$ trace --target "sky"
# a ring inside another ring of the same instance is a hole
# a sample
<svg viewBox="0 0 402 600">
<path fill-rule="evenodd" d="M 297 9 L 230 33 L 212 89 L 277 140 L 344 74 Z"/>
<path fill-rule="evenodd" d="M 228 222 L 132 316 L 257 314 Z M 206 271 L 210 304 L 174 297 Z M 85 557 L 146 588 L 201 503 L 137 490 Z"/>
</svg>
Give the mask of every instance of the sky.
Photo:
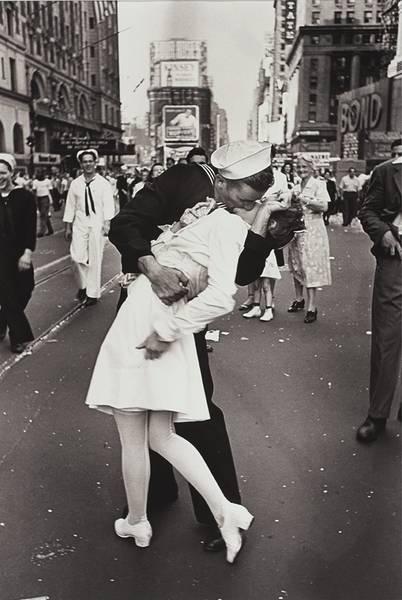
<svg viewBox="0 0 402 600">
<path fill-rule="evenodd" d="M 208 46 L 208 75 L 213 78 L 213 94 L 220 107 L 226 109 L 229 122 L 229 134 L 232 141 L 245 138 L 247 122 L 252 106 L 253 92 L 257 82 L 259 64 L 263 57 L 265 33 L 272 32 L 274 27 L 273 1 L 269 0 L 225 0 L 167 0 L 157 1 L 119 0 L 119 28 L 120 78 L 123 121 L 131 121 L 135 116 L 141 122 L 148 109 L 147 90 L 149 83 L 149 48 L 152 41 L 163 40 L 175 37 L 206 41 Z M 144 77 L 144 81 L 134 93 L 135 88 Z"/>
</svg>

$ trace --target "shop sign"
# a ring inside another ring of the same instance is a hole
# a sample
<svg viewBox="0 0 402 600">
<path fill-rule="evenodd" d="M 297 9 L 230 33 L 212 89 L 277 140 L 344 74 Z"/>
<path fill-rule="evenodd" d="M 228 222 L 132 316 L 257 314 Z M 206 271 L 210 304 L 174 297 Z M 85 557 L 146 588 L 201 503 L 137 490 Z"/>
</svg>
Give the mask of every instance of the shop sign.
<svg viewBox="0 0 402 600">
<path fill-rule="evenodd" d="M 163 115 L 164 139 L 165 143 L 172 142 L 179 142 L 198 141 L 199 137 L 199 110 L 198 106 L 192 105 L 183 105 L 177 106 L 173 105 L 163 106 Z"/>
<path fill-rule="evenodd" d="M 71 136 L 73 137 L 63 137 L 53 143 L 61 154 L 77 153 L 80 150 L 91 148 L 96 149 L 99 154 L 107 155 L 108 154 L 114 154 L 118 152 L 118 141 L 114 138 L 105 138 L 91 139 L 87 137 Z"/>
<path fill-rule="evenodd" d="M 61 160 L 61 158 L 60 154 L 37 153 L 34 153 L 33 157 L 33 161 L 35 165 L 46 165 L 59 164 Z"/>
<path fill-rule="evenodd" d="M 339 125 L 341 134 L 351 133 L 355 133 L 363 130 L 368 131 L 377 129 L 380 130 L 385 130 L 386 124 L 386 112 L 389 89 L 389 83 L 387 79 L 379 82 L 353 90 L 339 96 Z"/>
<path fill-rule="evenodd" d="M 161 87 L 199 87 L 199 65 L 198 61 L 162 61 L 160 66 L 161 72 Z"/>
</svg>

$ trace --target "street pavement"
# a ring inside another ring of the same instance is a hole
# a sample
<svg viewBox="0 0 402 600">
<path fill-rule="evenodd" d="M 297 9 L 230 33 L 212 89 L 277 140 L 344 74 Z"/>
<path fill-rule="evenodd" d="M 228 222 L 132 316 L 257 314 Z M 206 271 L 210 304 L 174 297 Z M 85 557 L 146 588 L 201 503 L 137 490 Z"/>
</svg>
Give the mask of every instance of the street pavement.
<svg viewBox="0 0 402 600">
<path fill-rule="evenodd" d="M 401 600 L 400 423 L 390 421 L 384 436 L 371 446 L 361 446 L 355 439 L 356 428 L 366 416 L 370 334 L 369 310 L 374 262 L 369 252 L 370 242 L 358 228 L 345 230 L 338 223 L 329 228 L 333 285 L 319 292 L 318 322 L 305 326 L 302 315 L 285 312 L 294 295 L 288 271 L 277 287 L 275 317 L 273 322 L 246 321 L 237 310 L 210 326 L 221 333 L 210 357 L 215 383 L 215 400 L 225 411 L 244 502 L 257 519 L 235 566 L 227 565 L 223 554 L 210 555 L 202 551 L 203 529 L 194 522 L 187 486 L 180 481 L 180 499 L 173 505 L 152 517 L 155 538 L 146 550 L 113 535 L 113 523 L 125 502 L 119 462 L 119 444 L 112 418 L 85 408 L 85 395 L 97 351 L 114 314 L 119 289 L 113 282 L 107 286 L 98 306 L 75 311 L 74 286 L 69 269 L 47 280 L 35 292 L 28 312 L 36 333 L 46 333 L 29 354 L 11 363 L 6 344 L 2 344 L 0 362 L 8 368 L 0 372 L 0 599 L 111 600 Z M 64 256 L 67 247 L 56 236 L 39 240 L 37 263 L 39 268 Z M 106 248 L 104 282 L 111 280 L 120 268 L 117 254 L 110 245 Z M 246 296 L 245 288 L 238 291 L 239 304 Z M 49 274 L 53 267 L 45 268 L 38 275 Z"/>
</svg>

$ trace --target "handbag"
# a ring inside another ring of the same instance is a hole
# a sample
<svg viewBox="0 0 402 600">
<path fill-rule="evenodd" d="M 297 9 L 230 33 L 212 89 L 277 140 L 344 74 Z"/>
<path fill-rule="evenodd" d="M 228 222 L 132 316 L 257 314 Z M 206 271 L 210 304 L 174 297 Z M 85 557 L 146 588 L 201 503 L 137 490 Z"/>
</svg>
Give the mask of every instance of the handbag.
<svg viewBox="0 0 402 600">
<path fill-rule="evenodd" d="M 299 202 L 292 200 L 292 204 L 289 208 L 282 211 L 277 211 L 272 213 L 268 221 L 267 232 L 272 239 L 274 249 L 279 249 L 284 247 L 292 241 L 296 234 L 305 231 L 306 228 L 304 223 L 303 210 Z"/>
</svg>

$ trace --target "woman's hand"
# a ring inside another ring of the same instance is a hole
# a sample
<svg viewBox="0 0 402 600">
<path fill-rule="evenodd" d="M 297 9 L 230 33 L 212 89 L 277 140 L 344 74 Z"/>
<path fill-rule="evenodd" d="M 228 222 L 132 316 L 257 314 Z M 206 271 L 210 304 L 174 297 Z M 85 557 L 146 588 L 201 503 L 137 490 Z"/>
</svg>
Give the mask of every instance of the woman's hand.
<svg viewBox="0 0 402 600">
<path fill-rule="evenodd" d="M 18 263 L 18 269 L 21 273 L 21 271 L 26 271 L 30 269 L 32 263 L 31 258 L 31 251 L 27 249 L 21 257 L 19 258 Z"/>
<path fill-rule="evenodd" d="M 163 353 L 167 351 L 170 345 L 170 342 L 161 341 L 155 331 L 146 338 L 144 342 L 136 347 L 138 349 L 145 349 L 145 359 L 153 360 L 159 358 Z"/>
</svg>

